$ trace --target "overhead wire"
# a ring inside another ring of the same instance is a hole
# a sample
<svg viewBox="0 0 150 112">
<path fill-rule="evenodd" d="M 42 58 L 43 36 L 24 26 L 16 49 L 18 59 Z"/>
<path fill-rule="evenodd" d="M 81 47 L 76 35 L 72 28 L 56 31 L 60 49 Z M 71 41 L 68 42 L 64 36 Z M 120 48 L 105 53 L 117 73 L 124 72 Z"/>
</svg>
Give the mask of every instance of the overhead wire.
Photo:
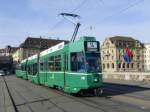
<svg viewBox="0 0 150 112">
<path fill-rule="evenodd" d="M 79 5 L 70 12 L 71 13 L 77 10 L 87 2 L 89 0 L 83 0 Z"/>
<path fill-rule="evenodd" d="M 107 20 L 111 18 L 124 12 L 127 11 L 127 10 L 132 8 L 133 7 L 134 7 L 144 1 L 145 0 L 139 0 L 135 2 L 131 4 L 130 4 L 126 7 L 110 15 L 105 17 L 100 21 L 95 23 L 94 26 L 95 26 L 106 20 Z M 90 28 L 92 26 L 89 26 L 80 31 L 80 33 Z"/>
<path fill-rule="evenodd" d="M 89 0 L 83 0 L 80 4 L 71 11 L 68 13 L 72 13 L 77 10 L 87 2 Z M 64 18 L 63 18 L 55 24 L 50 30 L 52 31 L 53 30 L 61 24 L 64 20 Z"/>
</svg>

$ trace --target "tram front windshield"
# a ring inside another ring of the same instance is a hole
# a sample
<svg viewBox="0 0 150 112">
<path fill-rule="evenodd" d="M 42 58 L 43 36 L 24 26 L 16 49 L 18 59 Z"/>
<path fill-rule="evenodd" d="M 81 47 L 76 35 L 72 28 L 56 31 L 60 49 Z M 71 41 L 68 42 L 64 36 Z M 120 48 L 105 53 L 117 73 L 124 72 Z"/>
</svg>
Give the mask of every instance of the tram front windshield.
<svg viewBox="0 0 150 112">
<path fill-rule="evenodd" d="M 83 72 L 81 73 L 86 72 L 91 73 L 96 72 L 100 72 L 100 54 L 98 53 L 86 53 L 84 56 L 84 53 L 72 53 L 71 56 L 71 70 L 75 72 Z"/>
<path fill-rule="evenodd" d="M 93 72 L 100 72 L 100 54 L 98 53 L 87 53 L 86 56 L 86 64 L 85 62 L 86 67 L 86 71 L 90 73 Z"/>
</svg>

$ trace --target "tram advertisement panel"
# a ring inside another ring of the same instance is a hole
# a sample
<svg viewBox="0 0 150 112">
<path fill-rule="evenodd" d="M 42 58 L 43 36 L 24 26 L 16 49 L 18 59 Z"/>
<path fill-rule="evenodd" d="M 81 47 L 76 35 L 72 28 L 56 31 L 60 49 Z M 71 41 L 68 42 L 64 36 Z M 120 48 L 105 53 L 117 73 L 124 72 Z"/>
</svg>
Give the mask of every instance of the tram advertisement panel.
<svg viewBox="0 0 150 112">
<path fill-rule="evenodd" d="M 99 50 L 99 42 L 95 41 L 90 42 L 92 41 L 88 42 L 85 42 L 85 51 L 88 51 L 95 52 L 93 51 L 98 52 Z"/>
</svg>

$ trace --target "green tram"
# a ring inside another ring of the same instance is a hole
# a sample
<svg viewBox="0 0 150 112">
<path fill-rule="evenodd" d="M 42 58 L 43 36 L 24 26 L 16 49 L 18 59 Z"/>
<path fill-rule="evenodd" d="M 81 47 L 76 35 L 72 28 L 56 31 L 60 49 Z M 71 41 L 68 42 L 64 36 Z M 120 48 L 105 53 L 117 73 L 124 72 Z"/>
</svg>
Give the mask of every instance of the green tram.
<svg viewBox="0 0 150 112">
<path fill-rule="evenodd" d="M 100 46 L 98 41 L 93 37 L 88 37 L 84 36 L 86 37 L 81 37 L 80 39 L 70 43 L 66 44 L 63 42 L 52 47 L 38 54 L 32 56 L 22 61 L 19 65 L 16 70 L 16 75 L 23 78 L 31 81 L 37 84 L 45 85 L 46 86 L 61 89 L 66 92 L 69 93 L 81 93 L 85 91 L 93 91 L 97 93 L 102 92 L 102 79 L 100 51 Z"/>
</svg>

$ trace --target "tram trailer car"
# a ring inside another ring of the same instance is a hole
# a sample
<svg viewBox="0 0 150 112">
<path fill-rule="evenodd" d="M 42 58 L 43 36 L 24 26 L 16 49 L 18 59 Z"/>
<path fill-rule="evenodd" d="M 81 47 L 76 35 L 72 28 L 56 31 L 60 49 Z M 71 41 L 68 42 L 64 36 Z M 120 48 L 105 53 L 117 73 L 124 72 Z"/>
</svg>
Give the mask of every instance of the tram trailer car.
<svg viewBox="0 0 150 112">
<path fill-rule="evenodd" d="M 17 68 L 15 72 L 16 72 L 17 77 L 20 77 L 24 79 L 27 79 L 27 72 L 26 67 L 27 63 L 27 59 L 23 60 L 19 65 L 18 64 L 16 68 Z"/>
<path fill-rule="evenodd" d="M 98 41 L 96 41 L 95 37 L 90 37 L 84 36 L 86 37 L 81 37 L 80 39 L 70 43 L 66 44 L 63 42 L 44 51 L 43 51 L 39 54 L 34 55 L 22 61 L 16 70 L 16 74 L 17 76 L 22 78 L 27 79 L 37 84 L 45 85 L 46 86 L 61 89 L 66 92 L 69 93 L 81 93 L 81 92 L 89 90 L 98 92 L 102 92 L 101 88 L 102 86 L 102 79 L 100 51 L 100 46 Z"/>
</svg>

